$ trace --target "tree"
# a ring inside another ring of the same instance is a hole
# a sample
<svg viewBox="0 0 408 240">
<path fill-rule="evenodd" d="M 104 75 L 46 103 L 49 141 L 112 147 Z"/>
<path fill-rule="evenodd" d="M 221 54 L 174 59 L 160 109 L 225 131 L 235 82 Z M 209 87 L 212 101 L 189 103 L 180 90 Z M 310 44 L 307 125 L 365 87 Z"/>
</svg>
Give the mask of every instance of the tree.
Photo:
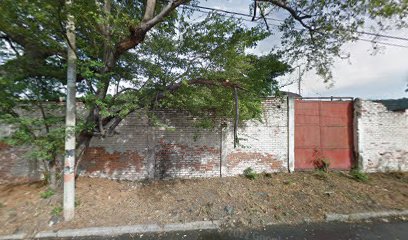
<svg viewBox="0 0 408 240">
<path fill-rule="evenodd" d="M 278 28 L 282 35 L 282 47 L 281 52 L 289 59 L 291 64 L 295 65 L 294 61 L 304 66 L 305 70 L 309 70 L 314 69 L 326 81 L 332 79 L 331 71 L 331 67 L 335 58 L 347 58 L 350 54 L 342 51 L 342 47 L 345 43 L 356 40 L 363 35 L 377 38 L 376 32 L 381 33 L 386 30 L 406 28 L 408 25 L 408 1 L 404 0 L 363 0 L 359 1 L 353 0 L 309 1 L 305 0 L 301 1 L 273 0 L 254 0 L 252 8 L 252 12 L 254 15 L 254 21 L 258 16 L 264 23 L 268 24 L 267 17 L 276 15 L 285 17 L 283 21 L 279 23 Z M 363 28 L 369 28 L 374 34 L 367 33 Z"/>
<path fill-rule="evenodd" d="M 77 54 L 78 58 L 77 89 L 87 107 L 86 116 L 79 118 L 77 130 L 78 135 L 77 154 L 81 156 L 92 136 L 105 137 L 115 133 L 115 127 L 131 112 L 142 109 L 174 108 L 188 111 L 193 114 L 228 119 L 234 116 L 234 89 L 238 89 L 240 104 L 240 119 L 248 119 L 256 117 L 261 113 L 260 98 L 275 91 L 277 86 L 275 77 L 284 73 L 289 69 L 288 65 L 280 61 L 278 55 L 270 54 L 262 57 L 246 54 L 245 50 L 254 46 L 269 34 L 260 27 L 248 29 L 239 21 L 225 18 L 216 14 L 209 14 L 205 20 L 195 23 L 185 19 L 185 14 L 181 11 L 172 11 L 180 2 L 174 1 L 169 4 L 157 3 L 155 9 L 161 12 L 151 11 L 155 1 L 84 1 L 76 0 L 70 12 L 76 19 Z M 32 92 L 37 85 L 27 84 L 36 79 L 41 82 L 47 95 L 41 98 L 34 94 L 32 100 L 51 101 L 57 99 L 65 94 L 66 79 L 64 75 L 66 68 L 66 38 L 65 31 L 67 10 L 64 5 L 56 1 L 4 1 L 0 7 L 5 16 L 0 22 L 0 30 L 3 37 L 4 50 L 8 53 L 0 67 L 1 77 L 7 90 L 4 94 L 8 101 L 1 110 L 11 123 L 20 121 L 24 117 L 20 114 L 15 114 L 16 105 L 23 103 L 34 105 L 37 101 L 27 102 L 27 97 L 21 98 L 28 92 Z M 26 124 L 21 130 L 28 137 L 20 140 L 24 142 L 32 142 L 33 137 L 27 133 L 32 129 Z M 36 135 L 54 142 L 47 133 L 40 132 Z M 152 29 L 165 15 L 167 20 Z M 55 123 L 50 129 L 58 129 L 62 122 Z M 41 152 L 45 150 L 39 145 L 37 151 Z M 63 150 L 62 144 L 54 149 Z M 60 133 L 59 138 L 63 139 L 64 134 Z M 45 111 L 51 116 L 53 111 Z M 146 31 L 150 32 L 145 40 Z M 142 8 L 147 12 L 142 15 Z"/>
</svg>

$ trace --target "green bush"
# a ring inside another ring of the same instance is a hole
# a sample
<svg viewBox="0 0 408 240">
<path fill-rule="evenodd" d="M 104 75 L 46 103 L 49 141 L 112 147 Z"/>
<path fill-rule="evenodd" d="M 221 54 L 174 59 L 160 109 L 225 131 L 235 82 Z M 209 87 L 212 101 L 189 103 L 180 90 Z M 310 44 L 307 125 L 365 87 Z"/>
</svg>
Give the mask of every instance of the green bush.
<svg viewBox="0 0 408 240">
<path fill-rule="evenodd" d="M 63 210 L 64 209 L 60 206 L 56 206 L 58 207 L 54 207 L 51 212 L 52 215 L 57 216 L 61 215 L 61 214 Z"/>
<path fill-rule="evenodd" d="M 258 177 L 258 173 L 255 173 L 257 172 L 253 170 L 253 169 L 249 167 L 245 169 L 243 173 L 246 178 L 253 180 L 257 178 Z"/>
<path fill-rule="evenodd" d="M 350 173 L 353 178 L 358 181 L 363 182 L 367 182 L 368 180 L 368 175 L 360 170 L 361 169 L 352 169 Z"/>
<path fill-rule="evenodd" d="M 40 194 L 41 198 L 45 199 L 49 198 L 55 194 L 55 192 L 51 189 L 47 189 L 47 190 L 43 192 Z"/>
</svg>

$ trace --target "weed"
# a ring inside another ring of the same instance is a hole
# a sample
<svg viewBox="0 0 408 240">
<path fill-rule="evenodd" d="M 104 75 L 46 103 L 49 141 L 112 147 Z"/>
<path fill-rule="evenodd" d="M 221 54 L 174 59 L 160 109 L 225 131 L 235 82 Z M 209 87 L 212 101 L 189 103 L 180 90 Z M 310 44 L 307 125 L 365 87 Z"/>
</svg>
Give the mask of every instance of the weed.
<svg viewBox="0 0 408 240">
<path fill-rule="evenodd" d="M 267 173 L 265 172 L 263 173 L 264 177 L 268 178 L 272 178 L 272 173 Z"/>
<path fill-rule="evenodd" d="M 79 207 L 81 203 L 80 200 L 75 200 L 75 204 L 74 202 L 75 207 Z"/>
<path fill-rule="evenodd" d="M 257 172 L 253 170 L 253 169 L 249 167 L 245 169 L 243 173 L 246 178 L 253 180 L 257 178 L 258 177 L 258 173 L 255 173 Z"/>
<path fill-rule="evenodd" d="M 363 182 L 367 182 L 368 180 L 368 175 L 360 170 L 361 169 L 356 168 L 354 169 L 352 169 L 350 173 L 353 178 L 358 181 Z"/>
<path fill-rule="evenodd" d="M 51 212 L 52 215 L 57 216 L 61 215 L 61 214 L 63 210 L 64 209 L 60 206 L 56 206 L 58 207 L 54 207 Z"/>
<path fill-rule="evenodd" d="M 55 192 L 51 189 L 47 189 L 47 190 L 43 192 L 40 194 L 41 198 L 45 199 L 49 198 L 55 194 Z"/>
<path fill-rule="evenodd" d="M 326 170 L 321 169 L 317 169 L 317 171 L 315 171 L 314 175 L 317 179 L 322 180 L 327 180 L 328 178 L 328 172 L 324 171 Z"/>
<path fill-rule="evenodd" d="M 0 203 L 0 208 L 3 208 L 5 205 L 2 203 Z"/>
<path fill-rule="evenodd" d="M 330 172 L 329 171 L 330 164 L 330 160 L 326 158 L 317 158 L 314 162 L 315 168 L 326 173 Z"/>
<path fill-rule="evenodd" d="M 322 152 L 317 149 L 315 149 L 313 155 L 314 156 L 313 159 L 314 159 L 313 162 L 314 168 L 327 173 L 329 172 L 329 168 L 331 163 L 330 159 L 326 158 L 323 154 Z"/>
</svg>

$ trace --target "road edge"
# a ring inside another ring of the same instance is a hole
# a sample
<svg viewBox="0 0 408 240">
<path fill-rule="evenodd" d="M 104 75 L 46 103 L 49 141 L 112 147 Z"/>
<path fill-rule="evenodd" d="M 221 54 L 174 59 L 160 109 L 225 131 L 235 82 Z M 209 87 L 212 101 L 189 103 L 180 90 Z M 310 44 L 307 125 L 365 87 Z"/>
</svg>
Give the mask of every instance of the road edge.
<svg viewBox="0 0 408 240">
<path fill-rule="evenodd" d="M 374 218 L 388 217 L 392 217 L 403 216 L 408 215 L 408 209 L 403 209 L 405 210 L 393 210 L 389 211 L 371 212 L 356 213 L 350 214 L 342 214 L 332 213 L 326 214 L 326 222 L 330 222 L 337 221 L 341 222 L 350 221 L 362 220 Z"/>
<path fill-rule="evenodd" d="M 33 237 L 34 239 L 49 238 L 83 237 L 96 236 L 116 236 L 124 234 L 139 234 L 146 233 L 165 232 L 178 231 L 201 230 L 205 230 L 218 229 L 220 226 L 220 221 L 198 221 L 196 222 L 180 223 L 176 223 L 161 225 L 156 224 L 136 225 L 123 226 L 111 227 L 95 227 L 75 229 L 66 229 L 55 231 L 45 231 L 39 232 L 33 236 L 29 236 L 23 233 L 4 236 L 0 236 L 0 240 L 7 240 L 24 239 L 28 237 Z"/>
<path fill-rule="evenodd" d="M 221 225 L 221 221 L 200 221 L 184 223 L 175 223 L 162 225 L 154 224 L 134 225 L 110 227 L 96 227 L 73 229 L 66 229 L 55 231 L 43 231 L 31 236 L 24 233 L 0 236 L 0 240 L 14 240 L 25 239 L 29 237 L 37 239 L 46 238 L 57 238 L 78 237 L 101 236 L 116 236 L 124 234 L 135 234 L 150 233 L 165 232 L 178 231 L 201 230 L 219 229 Z M 368 212 L 348 214 L 344 214 L 330 213 L 326 214 L 326 222 L 333 222 L 337 221 L 340 222 L 353 221 L 385 217 L 395 217 L 408 215 L 408 209 L 397 210 L 374 212 Z"/>
</svg>

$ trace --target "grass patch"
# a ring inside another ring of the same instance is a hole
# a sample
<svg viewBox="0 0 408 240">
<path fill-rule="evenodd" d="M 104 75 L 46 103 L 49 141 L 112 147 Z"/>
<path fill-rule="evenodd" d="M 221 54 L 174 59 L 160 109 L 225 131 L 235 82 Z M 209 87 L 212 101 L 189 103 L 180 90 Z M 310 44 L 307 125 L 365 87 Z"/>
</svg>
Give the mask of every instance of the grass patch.
<svg viewBox="0 0 408 240">
<path fill-rule="evenodd" d="M 357 181 L 362 182 L 367 182 L 369 179 L 368 175 L 360 170 L 361 169 L 352 169 L 350 172 L 351 176 Z"/>
<path fill-rule="evenodd" d="M 314 160 L 314 165 L 317 170 L 322 171 L 326 173 L 330 172 L 329 171 L 330 166 L 331 162 L 330 159 L 324 158 L 320 158 L 320 157 Z"/>
<path fill-rule="evenodd" d="M 56 206 L 58 207 L 54 207 L 51 212 L 52 215 L 56 216 L 60 216 L 63 210 L 64 209 L 60 206 Z"/>
<path fill-rule="evenodd" d="M 245 177 L 251 180 L 256 180 L 254 179 L 258 178 L 258 173 L 251 168 L 249 167 L 245 169 L 243 173 Z"/>
<path fill-rule="evenodd" d="M 55 194 L 54 190 L 50 189 L 47 189 L 47 190 L 43 192 L 40 194 L 41 198 L 46 199 L 47 199 L 54 195 Z"/>
<path fill-rule="evenodd" d="M 325 171 L 327 170 L 320 169 L 316 169 L 313 174 L 317 179 L 322 180 L 327 180 L 329 176 L 329 172 Z"/>
</svg>

